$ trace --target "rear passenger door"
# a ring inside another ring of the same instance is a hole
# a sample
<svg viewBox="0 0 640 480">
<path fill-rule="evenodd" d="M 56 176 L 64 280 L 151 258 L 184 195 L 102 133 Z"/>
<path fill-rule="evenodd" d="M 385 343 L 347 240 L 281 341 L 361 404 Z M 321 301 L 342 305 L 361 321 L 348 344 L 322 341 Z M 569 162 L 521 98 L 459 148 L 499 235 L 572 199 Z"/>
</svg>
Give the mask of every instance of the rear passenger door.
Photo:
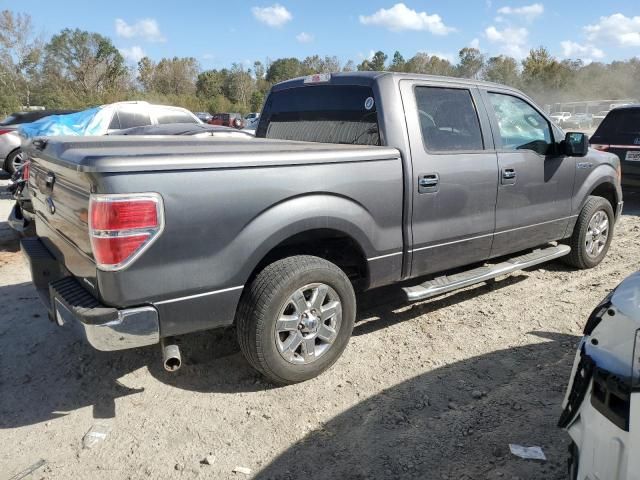
<svg viewBox="0 0 640 480">
<path fill-rule="evenodd" d="M 492 120 L 500 172 L 496 210 L 496 230 L 491 256 L 495 257 L 519 251 L 563 238 L 569 221 L 576 165 L 575 159 L 559 154 L 551 123 L 528 100 L 511 92 L 482 91 Z"/>
<path fill-rule="evenodd" d="M 413 171 L 406 173 L 412 176 L 412 276 L 417 276 L 445 270 L 483 260 L 489 257 L 495 224 L 495 210 L 498 173 L 497 160 L 490 131 L 489 121 L 476 88 L 466 85 L 442 84 L 405 80 L 400 83 L 409 136 Z"/>
</svg>

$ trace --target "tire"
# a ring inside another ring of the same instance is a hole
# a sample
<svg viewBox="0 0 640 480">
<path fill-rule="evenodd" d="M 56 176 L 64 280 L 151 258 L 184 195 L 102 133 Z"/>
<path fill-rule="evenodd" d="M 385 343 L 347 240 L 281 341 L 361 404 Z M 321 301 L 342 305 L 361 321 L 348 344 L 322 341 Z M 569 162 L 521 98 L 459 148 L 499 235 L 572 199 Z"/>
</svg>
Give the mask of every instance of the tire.
<svg viewBox="0 0 640 480">
<path fill-rule="evenodd" d="M 19 148 L 11 152 L 10 152 L 5 161 L 3 167 L 6 173 L 13 175 L 21 162 L 17 163 L 17 158 L 21 151 Z"/>
<path fill-rule="evenodd" d="M 278 385 L 284 385 L 302 382 L 318 376 L 334 364 L 347 346 L 353 329 L 356 311 L 356 302 L 354 290 L 347 276 L 335 265 L 321 258 L 301 255 L 289 257 L 270 264 L 260 272 L 243 293 L 236 317 L 237 334 L 241 350 L 248 362 L 271 382 Z"/>
<path fill-rule="evenodd" d="M 571 253 L 563 258 L 564 262 L 579 269 L 588 269 L 599 265 L 607 253 L 613 237 L 615 217 L 610 203 L 602 197 L 590 196 L 584 206 L 579 216 L 572 235 L 568 242 L 571 249 Z M 595 236 L 599 229 L 595 230 L 591 227 L 598 223 L 596 216 L 604 221 L 605 215 L 607 224 L 606 240 L 603 238 L 604 230 L 597 235 L 597 241 Z M 594 242 L 597 246 L 589 251 Z M 591 236 L 591 243 L 587 243 Z"/>
</svg>

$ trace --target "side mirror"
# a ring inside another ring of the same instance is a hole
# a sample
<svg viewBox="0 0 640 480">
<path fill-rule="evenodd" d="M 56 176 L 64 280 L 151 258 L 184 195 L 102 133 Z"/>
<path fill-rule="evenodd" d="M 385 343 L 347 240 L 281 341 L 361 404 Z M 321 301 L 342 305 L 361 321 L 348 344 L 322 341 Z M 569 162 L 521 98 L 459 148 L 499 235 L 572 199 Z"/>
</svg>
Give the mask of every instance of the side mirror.
<svg viewBox="0 0 640 480">
<path fill-rule="evenodd" d="M 568 132 L 565 137 L 563 144 L 563 148 L 565 155 L 572 157 L 583 157 L 587 155 L 589 146 L 588 137 L 586 134 L 577 132 Z"/>
</svg>

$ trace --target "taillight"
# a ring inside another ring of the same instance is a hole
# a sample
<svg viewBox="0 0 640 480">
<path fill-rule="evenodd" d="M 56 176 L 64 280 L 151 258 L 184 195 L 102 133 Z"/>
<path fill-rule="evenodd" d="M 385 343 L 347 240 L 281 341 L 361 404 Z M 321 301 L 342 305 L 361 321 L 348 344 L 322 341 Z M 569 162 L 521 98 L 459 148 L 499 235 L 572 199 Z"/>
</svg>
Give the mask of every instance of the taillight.
<svg viewBox="0 0 640 480">
<path fill-rule="evenodd" d="M 610 147 L 610 145 L 606 144 L 592 144 L 591 147 L 597 150 L 602 151 L 607 151 Z"/>
<path fill-rule="evenodd" d="M 0 135 L 1 135 L 14 131 L 13 129 L 1 129 L 0 127 Z"/>
<path fill-rule="evenodd" d="M 22 179 L 28 182 L 29 178 L 30 170 L 30 160 L 26 160 L 23 164 L 22 169 Z"/>
<path fill-rule="evenodd" d="M 97 267 L 102 270 L 111 271 L 121 270 L 127 267 L 149 247 L 161 233 L 164 226 L 164 215 L 162 198 L 156 193 L 135 194 L 91 195 L 89 207 L 89 231 L 92 249 Z"/>
</svg>

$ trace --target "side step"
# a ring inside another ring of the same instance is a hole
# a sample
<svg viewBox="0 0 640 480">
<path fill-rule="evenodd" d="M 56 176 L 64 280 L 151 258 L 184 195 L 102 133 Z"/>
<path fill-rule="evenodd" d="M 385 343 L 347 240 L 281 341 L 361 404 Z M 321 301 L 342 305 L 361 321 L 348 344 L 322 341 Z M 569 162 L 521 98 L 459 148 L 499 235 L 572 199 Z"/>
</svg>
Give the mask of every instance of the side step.
<svg viewBox="0 0 640 480">
<path fill-rule="evenodd" d="M 408 301 L 417 301 L 437 296 L 445 293 L 489 280 L 499 276 L 507 274 L 556 259 L 570 253 L 570 247 L 566 245 L 557 245 L 535 250 L 530 253 L 518 256 L 494 265 L 487 265 L 453 275 L 439 277 L 416 286 L 403 288 Z"/>
</svg>

